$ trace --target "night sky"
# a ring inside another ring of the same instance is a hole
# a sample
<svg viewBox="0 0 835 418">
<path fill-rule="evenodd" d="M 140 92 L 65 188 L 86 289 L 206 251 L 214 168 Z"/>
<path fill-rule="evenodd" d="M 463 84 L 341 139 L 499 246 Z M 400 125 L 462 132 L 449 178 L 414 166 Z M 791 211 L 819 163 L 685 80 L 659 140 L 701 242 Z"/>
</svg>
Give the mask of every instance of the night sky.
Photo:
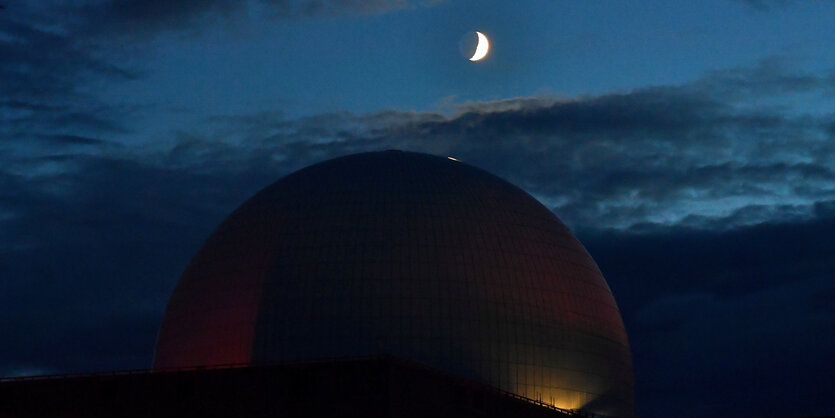
<svg viewBox="0 0 835 418">
<path fill-rule="evenodd" d="M 0 376 L 150 367 L 157 332 L 167 300 L 188 261 L 217 224 L 249 196 L 287 173 L 325 159 L 361 151 L 400 149 L 452 156 L 511 181 L 541 200 L 573 230 L 599 264 L 619 303 L 632 346 L 638 417 L 835 415 L 835 5 L 835 1 L 744 0 L 687 1 L 543 0 L 102 0 L 82 2 L 6 1 L 0 12 Z M 491 52 L 483 62 L 468 62 L 457 50 L 462 35 L 477 29 L 491 39 Z"/>
</svg>

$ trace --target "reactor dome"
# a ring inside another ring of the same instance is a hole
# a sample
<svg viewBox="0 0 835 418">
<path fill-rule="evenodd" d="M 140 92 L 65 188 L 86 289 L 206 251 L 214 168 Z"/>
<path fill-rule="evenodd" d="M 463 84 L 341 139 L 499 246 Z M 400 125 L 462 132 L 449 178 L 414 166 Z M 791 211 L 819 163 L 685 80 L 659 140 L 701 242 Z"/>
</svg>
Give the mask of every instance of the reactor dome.
<svg viewBox="0 0 835 418">
<path fill-rule="evenodd" d="M 353 155 L 322 162 L 288 175 L 254 195 L 220 224 L 187 266 L 169 302 L 158 337 L 153 368 L 160 368 L 307 359 L 388 353 L 478 380 L 504 390 L 560 407 L 613 416 L 633 416 L 633 377 L 628 339 L 614 297 L 595 262 L 566 226 L 549 210 L 524 191 L 480 169 L 446 158 L 408 152 L 386 151 Z"/>
</svg>

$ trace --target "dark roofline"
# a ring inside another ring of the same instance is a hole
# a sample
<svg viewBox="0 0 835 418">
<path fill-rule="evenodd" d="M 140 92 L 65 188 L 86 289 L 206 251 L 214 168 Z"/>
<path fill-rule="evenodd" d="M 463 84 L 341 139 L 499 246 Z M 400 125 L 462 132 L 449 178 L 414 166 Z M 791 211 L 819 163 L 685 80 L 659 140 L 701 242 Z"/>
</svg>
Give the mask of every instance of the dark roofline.
<svg viewBox="0 0 835 418">
<path fill-rule="evenodd" d="M 541 400 L 528 398 L 490 385 L 477 380 L 456 375 L 446 371 L 411 360 L 389 354 L 376 354 L 378 355 L 336 357 L 250 363 L 242 363 L 148 369 L 130 369 L 109 371 L 87 372 L 78 372 L 55 374 L 8 377 L 0 377 L 0 385 L 22 382 L 93 378 L 103 378 L 121 376 L 159 374 L 250 368 L 289 367 L 298 367 L 314 365 L 346 363 L 385 362 L 423 370 L 442 377 L 457 380 L 479 389 L 512 398 L 565 414 L 573 416 L 594 418 L 603 416 L 579 410 L 564 409 L 546 403 Z"/>
</svg>

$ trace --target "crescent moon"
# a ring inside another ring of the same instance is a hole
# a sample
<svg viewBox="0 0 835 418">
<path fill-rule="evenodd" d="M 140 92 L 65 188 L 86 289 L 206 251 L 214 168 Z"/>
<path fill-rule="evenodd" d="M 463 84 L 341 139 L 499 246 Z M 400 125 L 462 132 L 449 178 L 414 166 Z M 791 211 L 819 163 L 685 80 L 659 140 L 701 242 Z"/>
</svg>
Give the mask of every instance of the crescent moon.
<svg viewBox="0 0 835 418">
<path fill-rule="evenodd" d="M 476 32 L 478 37 L 479 41 L 474 54 L 469 60 L 474 62 L 483 59 L 487 55 L 489 48 L 489 42 L 486 36 L 480 32 Z"/>
</svg>

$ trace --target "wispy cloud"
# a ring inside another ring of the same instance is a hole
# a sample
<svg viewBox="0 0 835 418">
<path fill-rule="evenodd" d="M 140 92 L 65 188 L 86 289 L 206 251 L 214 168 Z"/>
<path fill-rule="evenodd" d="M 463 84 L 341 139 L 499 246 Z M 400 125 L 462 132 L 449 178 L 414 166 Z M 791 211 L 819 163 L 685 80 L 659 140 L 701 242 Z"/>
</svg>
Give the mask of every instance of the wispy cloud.
<svg viewBox="0 0 835 418">
<path fill-rule="evenodd" d="M 794 0 L 734 0 L 740 2 L 741 2 L 757 10 L 762 11 L 766 11 L 779 8 L 784 7 L 796 1 Z"/>
<path fill-rule="evenodd" d="M 245 1 L 223 0 L 190 0 L 171 2 L 161 2 L 150 0 L 104 0 L 90 3 L 72 10 L 81 26 L 78 31 L 89 35 L 112 34 L 134 36 L 144 36 L 167 32 L 185 31 L 190 32 L 200 31 L 205 25 L 220 23 L 232 25 L 255 17 L 266 19 L 277 20 L 338 16 L 354 16 L 371 15 L 433 6 L 442 2 L 441 0 L 427 1 L 405 0 L 263 0 Z"/>
<path fill-rule="evenodd" d="M 538 196 L 575 227 L 645 228 L 651 225 L 688 225 L 694 227 L 728 227 L 812 216 L 814 203 L 835 198 L 835 166 L 827 156 L 833 154 L 832 115 L 813 115 L 773 106 L 750 106 L 751 97 L 784 99 L 794 94 L 827 93 L 835 84 L 831 76 L 793 72 L 771 59 L 754 67 L 715 72 L 687 85 L 650 87 L 623 93 L 570 99 L 532 98 L 463 104 L 454 115 L 431 112 L 389 111 L 365 115 L 342 112 L 290 120 L 262 115 L 212 119 L 211 129 L 190 132 L 190 137 L 204 140 L 193 159 L 200 160 L 212 146 L 235 146 L 242 156 L 253 155 L 278 161 L 309 162 L 317 159 L 370 149 L 401 148 L 454 156 L 502 174 Z"/>
<path fill-rule="evenodd" d="M 50 23 L 50 19 L 34 11 L 21 7 L 12 11 L 0 29 L 0 86 L 0 150 L 21 149 L 44 144 L 46 138 L 54 145 L 66 145 L 84 142 L 91 146 L 90 138 L 100 134 L 122 133 L 127 130 L 120 119 L 128 109 L 125 105 L 115 106 L 106 104 L 99 100 L 91 88 L 94 81 L 118 82 L 135 79 L 139 74 L 129 68 L 114 64 L 107 58 L 101 46 L 76 38 L 62 26 Z"/>
<path fill-rule="evenodd" d="M 649 87 L 621 93 L 566 99 L 542 97 L 462 104 L 453 114 L 392 110 L 370 114 L 339 112 L 287 120 L 279 110 L 247 115 L 226 115 L 209 118 L 203 128 L 186 128 L 172 135 L 166 147 L 150 145 L 118 151 L 121 158 L 231 173 L 242 168 L 275 166 L 274 173 L 283 172 L 330 157 L 368 150 L 396 148 L 454 156 L 500 174 L 538 196 L 575 228 L 647 228 L 653 225 L 727 228 L 770 221 L 812 217 L 815 203 L 835 199 L 835 164 L 828 156 L 835 154 L 833 115 L 810 115 L 793 108 L 751 105 L 751 97 L 784 99 L 796 94 L 827 94 L 835 85 L 832 75 L 794 72 L 772 59 L 753 67 L 714 72 L 686 85 Z M 43 104 L 27 113 L 32 119 L 68 129 L 40 133 L 27 143 L 31 154 L 45 138 L 51 138 L 51 145 L 84 143 L 88 148 L 118 128 L 118 117 L 110 125 L 91 116 L 64 111 L 53 119 L 54 108 Z M 95 128 L 96 134 L 77 133 L 76 127 Z M 16 121 L 17 131 L 24 132 L 27 125 Z"/>
</svg>

